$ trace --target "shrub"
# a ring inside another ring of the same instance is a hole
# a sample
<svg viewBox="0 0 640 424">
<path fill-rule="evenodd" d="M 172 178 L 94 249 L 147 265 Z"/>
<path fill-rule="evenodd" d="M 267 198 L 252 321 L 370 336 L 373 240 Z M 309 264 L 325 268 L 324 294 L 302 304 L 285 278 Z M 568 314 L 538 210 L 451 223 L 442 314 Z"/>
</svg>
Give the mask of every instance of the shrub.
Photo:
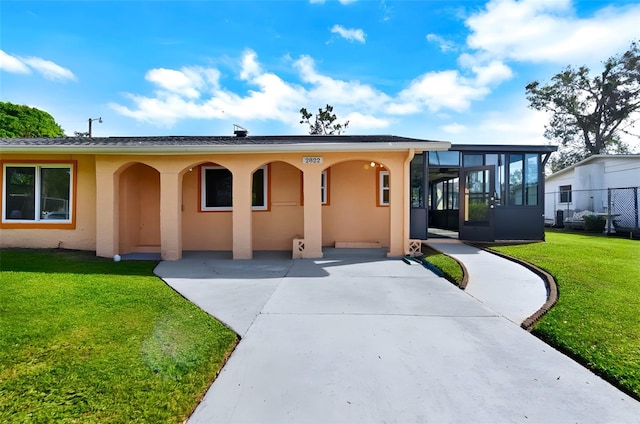
<svg viewBox="0 0 640 424">
<path fill-rule="evenodd" d="M 602 216 L 596 215 L 586 215 L 582 217 L 585 222 L 585 231 L 592 232 L 603 232 L 605 228 L 606 224 L 606 218 Z"/>
</svg>

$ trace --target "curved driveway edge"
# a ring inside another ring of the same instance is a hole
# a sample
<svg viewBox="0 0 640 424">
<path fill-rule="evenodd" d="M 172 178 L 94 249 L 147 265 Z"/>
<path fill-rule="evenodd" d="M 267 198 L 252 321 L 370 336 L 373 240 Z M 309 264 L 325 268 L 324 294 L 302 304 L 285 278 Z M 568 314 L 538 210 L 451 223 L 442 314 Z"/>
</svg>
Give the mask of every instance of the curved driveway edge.
<svg viewBox="0 0 640 424">
<path fill-rule="evenodd" d="M 352 257 L 347 259 L 247 261 L 214 261 L 203 258 L 161 263 L 156 270 L 172 287 L 217 317 L 219 306 L 245 327 L 244 337 L 188 422 L 193 423 L 394 423 L 459 422 L 598 423 L 605 422 L 634 423 L 640 415 L 640 403 L 514 324 L 516 315 L 527 315 L 526 308 L 509 309 L 510 317 L 498 310 L 499 304 L 480 301 L 421 266 L 382 258 Z M 247 299 L 253 291 L 263 294 Z M 507 260 L 482 252 L 502 262 Z"/>
</svg>

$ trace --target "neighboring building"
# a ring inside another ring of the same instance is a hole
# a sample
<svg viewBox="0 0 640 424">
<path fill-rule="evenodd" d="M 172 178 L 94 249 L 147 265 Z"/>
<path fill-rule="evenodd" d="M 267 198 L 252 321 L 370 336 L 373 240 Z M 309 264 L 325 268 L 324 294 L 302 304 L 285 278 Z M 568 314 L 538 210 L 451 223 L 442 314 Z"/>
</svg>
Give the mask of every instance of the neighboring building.
<svg viewBox="0 0 640 424">
<path fill-rule="evenodd" d="M 570 219 L 577 212 L 591 211 L 595 213 L 606 214 L 612 214 L 615 222 L 631 228 L 638 227 L 638 189 L 640 185 L 640 155 L 594 155 L 582 161 L 546 177 L 545 221 L 550 224 L 562 225 L 564 220 Z"/>
<path fill-rule="evenodd" d="M 420 248 L 420 240 L 426 240 L 430 218 L 435 224 L 437 211 L 457 212 L 461 237 L 470 240 L 517 239 L 544 239 L 542 217 L 544 185 L 542 170 L 553 146 L 454 146 L 450 143 L 392 136 L 288 136 L 206 137 L 140 137 L 0 139 L 0 162 L 2 166 L 2 219 L 0 223 L 0 247 L 58 247 L 95 251 L 101 257 L 137 252 L 157 252 L 166 260 L 179 259 L 186 250 L 230 251 L 235 259 L 251 259 L 254 250 L 292 250 L 295 257 L 319 258 L 324 246 L 385 247 L 389 256 L 402 256 Z M 456 205 L 443 203 L 441 188 L 457 186 L 446 195 L 459 197 Z"/>
</svg>

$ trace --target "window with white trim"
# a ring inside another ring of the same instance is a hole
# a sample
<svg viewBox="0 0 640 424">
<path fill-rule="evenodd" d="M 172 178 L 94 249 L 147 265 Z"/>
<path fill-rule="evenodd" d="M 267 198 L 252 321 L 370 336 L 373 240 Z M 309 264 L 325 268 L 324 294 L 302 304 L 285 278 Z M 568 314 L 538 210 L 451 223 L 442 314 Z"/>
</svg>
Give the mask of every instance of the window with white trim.
<svg viewBox="0 0 640 424">
<path fill-rule="evenodd" d="M 390 183 L 389 185 L 390 178 L 389 171 L 379 171 L 378 176 L 379 179 L 378 184 L 378 191 L 379 189 L 378 196 L 379 206 L 388 206 L 390 198 Z"/>
<path fill-rule="evenodd" d="M 232 176 L 231 171 L 226 168 L 219 166 L 201 166 L 201 211 L 232 211 Z M 268 166 L 266 165 L 254 171 L 252 178 L 252 210 L 268 210 Z"/>
<path fill-rule="evenodd" d="M 572 186 L 570 185 L 565 185 L 563 186 L 559 186 L 560 198 L 559 202 L 562 203 L 571 203 L 572 201 Z"/>
<path fill-rule="evenodd" d="M 56 224 L 57 223 L 71 223 L 73 206 L 73 164 L 39 164 L 5 163 L 3 167 L 3 182 L 2 223 L 30 223 L 35 222 Z"/>
<path fill-rule="evenodd" d="M 321 176 L 321 204 L 325 204 L 324 205 L 328 204 L 328 174 L 327 170 L 323 170 Z"/>
</svg>

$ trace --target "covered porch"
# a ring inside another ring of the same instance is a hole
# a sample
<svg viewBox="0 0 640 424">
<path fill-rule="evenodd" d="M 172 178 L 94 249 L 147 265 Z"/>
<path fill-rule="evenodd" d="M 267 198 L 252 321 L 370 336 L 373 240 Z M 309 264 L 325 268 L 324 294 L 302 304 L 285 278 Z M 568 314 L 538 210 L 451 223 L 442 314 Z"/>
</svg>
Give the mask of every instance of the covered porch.
<svg viewBox="0 0 640 424">
<path fill-rule="evenodd" d="M 287 251 L 295 257 L 308 258 L 322 258 L 328 248 L 344 247 L 357 248 L 377 248 L 390 256 L 402 256 L 410 252 L 409 222 L 408 171 L 414 151 L 326 153 L 321 155 L 320 163 L 309 161 L 304 153 L 224 155 L 147 156 L 113 155 L 96 157 L 96 203 L 97 223 L 96 250 L 98 256 L 111 257 L 115 255 L 140 256 L 158 255 L 165 260 L 180 259 L 186 251 L 211 251 L 237 259 L 252 259 L 255 252 Z"/>
</svg>

